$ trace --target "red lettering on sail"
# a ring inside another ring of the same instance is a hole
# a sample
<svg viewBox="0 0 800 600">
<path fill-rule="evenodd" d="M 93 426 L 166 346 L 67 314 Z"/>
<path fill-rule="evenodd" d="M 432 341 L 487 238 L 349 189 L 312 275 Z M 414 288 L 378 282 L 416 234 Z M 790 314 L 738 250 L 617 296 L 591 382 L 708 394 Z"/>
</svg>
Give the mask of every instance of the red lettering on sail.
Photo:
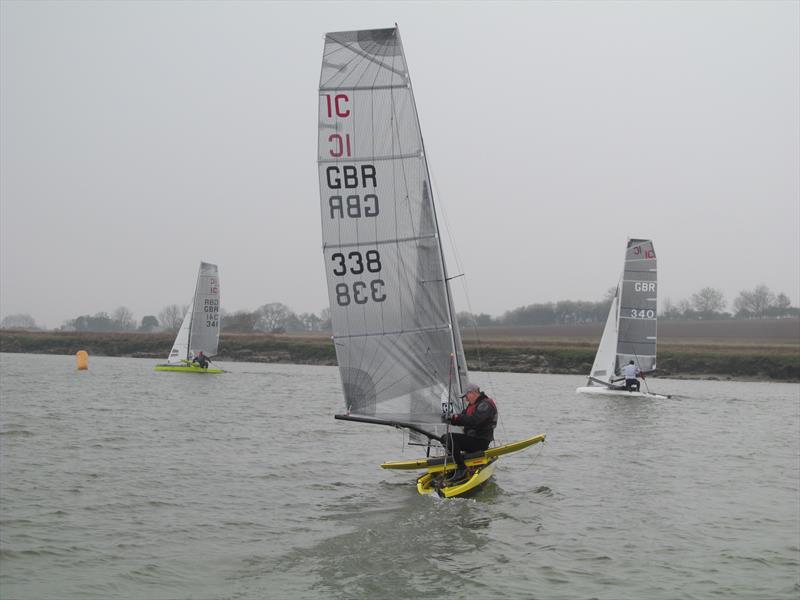
<svg viewBox="0 0 800 600">
<path fill-rule="evenodd" d="M 344 141 L 341 134 L 331 134 L 328 139 L 329 142 L 333 142 L 336 148 L 329 151 L 331 156 L 336 158 L 341 157 L 346 154 L 347 157 L 351 156 L 350 134 L 345 134 Z"/>
<path fill-rule="evenodd" d="M 332 102 L 331 95 L 326 94 L 327 112 L 327 117 L 332 118 L 334 111 L 337 117 L 345 118 L 351 115 L 351 111 L 345 106 L 349 101 L 349 97 L 345 94 L 336 94 Z"/>
</svg>

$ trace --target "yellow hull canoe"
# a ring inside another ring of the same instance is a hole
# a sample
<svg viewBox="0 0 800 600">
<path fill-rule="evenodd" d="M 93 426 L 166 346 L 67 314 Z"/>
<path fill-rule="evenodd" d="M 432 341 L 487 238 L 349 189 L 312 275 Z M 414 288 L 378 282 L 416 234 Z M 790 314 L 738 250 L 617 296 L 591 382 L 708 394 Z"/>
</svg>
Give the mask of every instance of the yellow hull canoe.
<svg viewBox="0 0 800 600">
<path fill-rule="evenodd" d="M 468 469 L 468 478 L 457 481 L 451 481 L 446 478 L 456 467 L 452 457 L 441 457 L 420 459 L 404 461 L 394 461 L 381 464 L 381 468 L 402 470 L 423 469 L 427 471 L 417 479 L 417 489 L 420 494 L 436 494 L 444 498 L 448 498 L 465 495 L 475 490 L 484 483 L 493 475 L 497 460 L 500 456 L 521 450 L 544 441 L 545 433 L 533 437 L 483 451 L 465 455 L 465 463 Z"/>
<path fill-rule="evenodd" d="M 417 489 L 420 495 L 436 494 L 441 497 L 448 498 L 465 495 L 475 490 L 491 477 L 495 469 L 497 458 L 492 458 L 476 469 L 468 464 L 473 469 L 469 477 L 463 480 L 455 482 L 446 481 L 442 467 L 429 471 L 417 479 Z M 448 472 L 455 465 L 448 465 Z"/>
<path fill-rule="evenodd" d="M 475 466 L 486 463 L 487 459 L 494 458 L 510 453 L 518 451 L 541 442 L 545 440 L 546 434 L 541 434 L 536 436 L 504 445 L 488 449 L 482 452 L 465 454 L 465 463 L 469 466 Z M 445 461 L 444 457 L 439 457 L 435 458 L 427 458 L 403 461 L 392 461 L 381 464 L 380 466 L 385 469 L 398 469 L 402 470 L 429 469 L 437 467 L 443 468 Z M 452 458 L 449 463 L 452 464 Z"/>
</svg>

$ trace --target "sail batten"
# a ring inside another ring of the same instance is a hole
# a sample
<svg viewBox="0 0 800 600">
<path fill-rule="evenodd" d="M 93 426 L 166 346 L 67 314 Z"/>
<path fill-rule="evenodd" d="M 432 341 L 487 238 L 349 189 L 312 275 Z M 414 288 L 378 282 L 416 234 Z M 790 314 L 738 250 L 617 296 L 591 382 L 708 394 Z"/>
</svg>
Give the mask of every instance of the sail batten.
<svg viewBox="0 0 800 600">
<path fill-rule="evenodd" d="M 367 418 L 421 424 L 434 429 L 442 427 L 440 416 L 443 403 L 460 408 L 460 390 L 467 375 L 450 296 L 422 138 L 407 66 L 397 28 L 327 33 L 320 77 L 318 119 L 318 161 L 323 249 L 335 345 L 345 399 L 349 413 Z"/>
<path fill-rule="evenodd" d="M 371 91 L 376 90 L 397 89 L 408 88 L 408 83 L 403 84 L 389 85 L 365 86 L 346 85 L 340 86 L 322 86 L 318 89 L 322 92 L 325 91 L 364 91 L 366 90 Z"/>
<path fill-rule="evenodd" d="M 395 155 L 371 156 L 352 157 L 352 162 L 356 163 L 361 162 L 376 162 L 401 159 L 416 158 L 421 158 L 424 153 L 420 150 L 411 153 Z M 336 158 L 325 159 L 327 158 L 322 158 L 318 159 L 318 163 L 337 163 L 342 161 Z"/>
<path fill-rule="evenodd" d="M 450 329 L 451 325 L 450 324 L 440 325 L 440 326 L 416 329 L 391 331 L 384 331 L 365 334 L 354 334 L 333 336 L 333 340 L 347 339 L 361 337 L 392 335 L 410 335 L 420 333 L 424 333 Z"/>
<path fill-rule="evenodd" d="M 428 239 L 434 239 L 439 236 L 435 234 L 429 234 L 431 235 L 409 237 L 392 239 L 375 240 L 370 242 L 356 242 L 337 244 L 324 244 L 323 249 L 357 247 L 364 245 L 372 245 L 391 244 L 409 242 L 417 242 Z M 434 280 L 438 282 L 442 280 Z"/>
</svg>

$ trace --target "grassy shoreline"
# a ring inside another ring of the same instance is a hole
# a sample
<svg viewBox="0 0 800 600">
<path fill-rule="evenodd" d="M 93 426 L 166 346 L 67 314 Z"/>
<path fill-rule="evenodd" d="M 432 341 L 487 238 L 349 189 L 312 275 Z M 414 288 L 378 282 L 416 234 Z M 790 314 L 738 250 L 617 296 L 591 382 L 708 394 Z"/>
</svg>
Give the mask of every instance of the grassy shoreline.
<svg viewBox="0 0 800 600">
<path fill-rule="evenodd" d="M 666 341 L 659 344 L 658 374 L 663 377 L 694 379 L 726 379 L 768 381 L 800 382 L 800 343 L 781 341 L 712 340 Z M 591 336 L 563 337 L 488 333 L 478 342 L 467 334 L 464 344 L 469 368 L 473 370 L 586 375 L 591 367 L 598 342 Z M 119 356 L 164 360 L 174 341 L 173 333 L 24 332 L 18 331 L 0 331 L 0 352 L 73 355 L 79 350 L 86 350 L 90 356 Z M 221 334 L 219 361 L 236 361 L 328 365 L 336 365 L 334 346 L 329 335 L 317 332 L 296 334 Z"/>
</svg>

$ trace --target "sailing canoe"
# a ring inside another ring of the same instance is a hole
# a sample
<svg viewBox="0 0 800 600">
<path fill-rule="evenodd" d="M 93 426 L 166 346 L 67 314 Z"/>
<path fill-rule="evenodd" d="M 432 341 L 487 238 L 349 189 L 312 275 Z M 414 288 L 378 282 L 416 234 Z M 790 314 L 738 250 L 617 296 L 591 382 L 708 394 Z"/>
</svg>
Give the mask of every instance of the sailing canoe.
<svg viewBox="0 0 800 600">
<path fill-rule="evenodd" d="M 644 239 L 628 239 L 623 272 L 618 282 L 597 352 L 585 386 L 577 388 L 575 392 L 588 394 L 637 397 L 668 397 L 639 390 L 635 392 L 626 390 L 620 382 L 624 382 L 621 372 L 623 366 L 631 361 L 645 374 L 656 371 L 657 320 L 657 260 L 652 240 Z"/>
<path fill-rule="evenodd" d="M 416 442 L 427 439 L 428 448 L 440 449 L 439 441 L 452 427 L 441 418 L 463 410 L 462 390 L 469 378 L 439 233 L 427 161 L 408 69 L 398 28 L 327 33 L 325 41 L 318 96 L 318 168 L 322 223 L 323 254 L 328 287 L 333 336 L 347 412 L 335 418 L 405 428 Z M 487 461 L 477 469 L 488 468 L 475 481 L 482 484 L 495 467 Z M 467 489 L 454 483 L 448 487 Z"/>
<path fill-rule="evenodd" d="M 156 371 L 212 374 L 223 373 L 223 369 L 209 368 L 203 369 L 190 361 L 201 351 L 209 358 L 217 354 L 218 350 L 220 323 L 220 292 L 218 270 L 217 264 L 201 262 L 198 273 L 194 295 L 180 327 L 166 364 L 160 364 L 153 367 Z"/>
</svg>

